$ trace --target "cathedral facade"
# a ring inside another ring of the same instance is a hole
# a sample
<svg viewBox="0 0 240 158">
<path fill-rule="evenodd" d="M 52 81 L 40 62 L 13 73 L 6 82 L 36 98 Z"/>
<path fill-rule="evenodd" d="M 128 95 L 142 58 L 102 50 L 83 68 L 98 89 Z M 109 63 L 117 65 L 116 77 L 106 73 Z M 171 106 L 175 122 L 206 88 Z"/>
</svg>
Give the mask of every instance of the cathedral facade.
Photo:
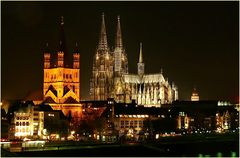
<svg viewBox="0 0 240 158">
<path fill-rule="evenodd" d="M 115 46 L 114 50 L 110 50 L 108 46 L 104 15 L 103 13 L 99 42 L 93 61 L 93 67 L 92 76 L 90 84 L 90 96 L 92 100 L 107 100 L 107 98 L 113 98 L 117 102 L 123 102 L 128 103 L 134 100 L 140 105 L 143 105 L 147 107 L 156 106 L 160 106 L 161 104 L 170 103 L 175 100 L 178 100 L 178 92 L 177 87 L 174 83 L 170 84 L 164 77 L 162 72 L 153 74 L 145 74 L 144 67 L 142 47 L 142 43 L 140 43 L 139 61 L 137 65 L 138 69 L 138 74 L 128 74 L 128 60 L 127 55 L 123 46 L 121 29 L 120 22 L 120 18 L 118 15 L 117 22 L 117 26 L 115 42 Z"/>
<path fill-rule="evenodd" d="M 63 17 L 62 16 L 60 26 L 60 33 L 59 44 L 58 49 L 54 52 L 50 52 L 48 48 L 48 43 L 46 49 L 44 52 L 44 68 L 43 91 L 43 101 L 51 106 L 55 110 L 62 110 L 65 116 L 75 118 L 80 118 L 81 114 L 81 106 L 79 102 L 80 100 L 80 55 L 77 44 L 76 42 L 76 47 L 71 53 L 67 50 L 65 38 Z"/>
</svg>

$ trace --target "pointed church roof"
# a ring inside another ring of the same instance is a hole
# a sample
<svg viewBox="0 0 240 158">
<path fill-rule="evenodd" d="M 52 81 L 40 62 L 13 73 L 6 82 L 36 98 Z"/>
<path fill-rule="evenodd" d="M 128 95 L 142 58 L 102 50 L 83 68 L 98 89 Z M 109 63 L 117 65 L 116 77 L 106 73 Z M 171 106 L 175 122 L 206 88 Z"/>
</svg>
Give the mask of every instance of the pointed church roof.
<svg viewBox="0 0 240 158">
<path fill-rule="evenodd" d="M 65 54 L 66 50 L 65 35 L 64 26 L 64 18 L 65 17 L 61 16 L 60 25 L 60 29 L 59 44 L 58 51 L 63 51 Z"/>
<path fill-rule="evenodd" d="M 98 49 L 101 50 L 107 50 L 108 48 L 107 37 L 106 32 L 105 21 L 104 17 L 104 13 L 102 13 L 102 22 L 101 27 L 99 40 Z"/>
<path fill-rule="evenodd" d="M 121 28 L 120 21 L 120 16 L 118 16 L 117 19 L 117 29 L 115 43 L 115 47 L 118 48 L 116 47 L 121 48 L 123 47 L 122 38 Z"/>
<path fill-rule="evenodd" d="M 65 17 L 61 16 L 60 21 L 60 28 L 59 39 L 58 43 L 59 42 L 57 51 L 59 52 L 60 51 L 64 52 L 64 67 L 71 67 L 70 57 L 67 47 L 65 34 L 64 25 L 64 18 Z"/>
<path fill-rule="evenodd" d="M 75 45 L 74 52 L 72 53 L 79 53 L 80 52 L 79 49 L 77 41 Z"/>
<path fill-rule="evenodd" d="M 139 58 L 139 63 L 143 63 L 143 59 L 142 50 L 142 43 L 140 43 L 140 47 Z"/>
<path fill-rule="evenodd" d="M 44 49 L 44 53 L 50 53 L 49 46 L 48 47 L 48 42 L 47 42 Z"/>
</svg>

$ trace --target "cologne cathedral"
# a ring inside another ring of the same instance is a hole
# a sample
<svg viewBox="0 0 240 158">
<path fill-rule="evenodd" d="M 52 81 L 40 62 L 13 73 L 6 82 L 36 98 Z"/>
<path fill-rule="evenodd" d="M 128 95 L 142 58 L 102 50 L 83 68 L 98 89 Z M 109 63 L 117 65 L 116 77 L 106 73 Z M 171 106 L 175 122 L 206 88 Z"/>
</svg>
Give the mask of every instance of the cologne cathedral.
<svg viewBox="0 0 240 158">
<path fill-rule="evenodd" d="M 109 98 L 114 98 L 116 102 L 123 102 L 128 103 L 133 101 L 131 100 L 135 100 L 137 104 L 147 106 L 145 107 L 150 107 L 154 106 L 158 107 L 162 104 L 170 103 L 175 100 L 178 100 L 178 92 L 177 87 L 174 83 L 170 84 L 164 77 L 162 72 L 153 74 L 145 74 L 144 69 L 143 54 L 142 47 L 142 43 L 140 43 L 139 60 L 137 65 L 138 69 L 138 74 L 128 74 L 128 59 L 123 45 L 120 21 L 120 16 L 117 17 L 117 23 L 115 41 L 115 45 L 114 50 L 110 50 L 108 45 L 105 22 L 104 15 L 102 13 L 102 18 L 100 34 L 98 46 L 93 60 L 93 64 L 92 77 L 90 81 L 90 96 L 92 100 L 106 100 Z"/>
</svg>

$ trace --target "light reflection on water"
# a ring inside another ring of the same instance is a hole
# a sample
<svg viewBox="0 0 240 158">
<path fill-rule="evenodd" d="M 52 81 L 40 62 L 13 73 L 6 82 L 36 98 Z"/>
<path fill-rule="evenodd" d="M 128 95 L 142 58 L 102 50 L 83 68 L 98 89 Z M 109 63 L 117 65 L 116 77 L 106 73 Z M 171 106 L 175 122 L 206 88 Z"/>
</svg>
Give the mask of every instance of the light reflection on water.
<svg viewBox="0 0 240 158">
<path fill-rule="evenodd" d="M 207 157 L 227 157 L 236 158 L 237 157 L 237 153 L 236 152 L 232 152 L 232 150 L 230 155 L 232 156 L 227 155 L 223 156 L 224 155 L 220 152 L 217 153 L 216 156 L 214 155 L 210 156 L 212 155 L 208 155 L 206 154 L 207 155 L 200 154 L 202 153 L 198 154 L 198 157 L 200 158 Z"/>
</svg>

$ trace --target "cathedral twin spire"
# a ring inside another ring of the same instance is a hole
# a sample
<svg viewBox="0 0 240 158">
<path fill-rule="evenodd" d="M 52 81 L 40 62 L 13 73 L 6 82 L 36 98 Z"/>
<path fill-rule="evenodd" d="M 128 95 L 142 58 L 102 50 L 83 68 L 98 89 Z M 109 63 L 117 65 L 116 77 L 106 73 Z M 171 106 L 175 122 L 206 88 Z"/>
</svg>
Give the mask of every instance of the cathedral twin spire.
<svg viewBox="0 0 240 158">
<path fill-rule="evenodd" d="M 98 47 L 99 50 L 108 50 L 108 45 L 107 38 L 106 29 L 105 22 L 104 13 L 102 13 L 102 21 L 100 35 Z"/>
<path fill-rule="evenodd" d="M 106 32 L 105 19 L 104 13 L 102 13 L 102 20 L 100 34 L 99 42 L 98 47 L 99 50 L 107 50 L 108 48 L 107 36 Z M 117 19 L 117 29 L 115 43 L 115 48 L 123 48 L 122 37 L 120 22 L 120 16 L 118 16 Z"/>
<path fill-rule="evenodd" d="M 117 19 L 117 29 L 115 43 L 115 47 L 118 48 L 123 48 L 122 37 L 121 29 L 120 20 L 120 16 L 118 16 Z"/>
</svg>

